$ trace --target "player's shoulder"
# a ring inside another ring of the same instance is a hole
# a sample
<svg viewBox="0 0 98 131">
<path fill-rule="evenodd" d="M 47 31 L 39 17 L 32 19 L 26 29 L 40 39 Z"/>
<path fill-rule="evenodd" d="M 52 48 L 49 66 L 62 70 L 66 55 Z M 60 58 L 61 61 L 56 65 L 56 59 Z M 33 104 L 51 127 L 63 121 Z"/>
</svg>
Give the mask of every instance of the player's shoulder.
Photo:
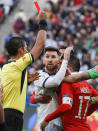
<svg viewBox="0 0 98 131">
<path fill-rule="evenodd" d="M 44 68 L 43 70 L 40 70 L 38 71 L 41 76 L 44 76 L 42 75 L 47 76 L 48 76 L 50 75 L 46 72 L 45 72 Z"/>
<path fill-rule="evenodd" d="M 86 84 L 90 84 L 85 80 L 81 81 Z"/>
<path fill-rule="evenodd" d="M 91 85 L 85 80 L 83 81 L 82 81 L 85 86 L 91 87 Z"/>
<path fill-rule="evenodd" d="M 39 73 L 42 74 L 47 73 L 42 70 L 38 70 Z"/>
<path fill-rule="evenodd" d="M 84 86 L 82 87 L 86 86 L 90 86 L 90 84 L 85 80 L 75 83 L 72 83 L 72 86 L 75 87 L 81 87 Z"/>
<path fill-rule="evenodd" d="M 9 60 L 5 62 L 2 68 L 2 71 L 7 69 L 10 68 L 14 67 L 14 66 L 16 62 L 16 60 L 9 59 Z"/>
<path fill-rule="evenodd" d="M 71 87 L 72 89 L 72 84 L 70 83 L 64 82 L 61 84 L 61 88 L 65 87 L 69 87 L 67 88 Z"/>
<path fill-rule="evenodd" d="M 80 82 L 79 83 L 81 88 L 85 88 L 89 90 L 92 90 L 93 87 L 85 80 Z"/>
<path fill-rule="evenodd" d="M 42 70 L 39 70 L 38 72 L 40 76 L 38 80 L 34 81 L 34 85 L 38 85 L 39 83 L 39 85 L 44 82 L 44 81 L 48 76 L 49 78 L 49 74 L 48 74 Z"/>
</svg>

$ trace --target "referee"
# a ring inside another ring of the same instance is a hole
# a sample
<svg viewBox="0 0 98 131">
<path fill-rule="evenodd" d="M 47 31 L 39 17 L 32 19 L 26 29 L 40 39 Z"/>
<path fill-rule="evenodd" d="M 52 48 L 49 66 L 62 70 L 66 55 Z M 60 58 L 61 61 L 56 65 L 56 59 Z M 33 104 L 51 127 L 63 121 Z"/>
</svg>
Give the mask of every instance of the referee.
<svg viewBox="0 0 98 131">
<path fill-rule="evenodd" d="M 14 37 L 9 40 L 5 47 L 9 54 L 11 58 L 3 67 L 2 70 L 2 82 L 4 87 L 3 92 L 3 104 L 5 119 L 6 131 L 22 131 L 23 123 L 23 116 L 25 108 L 26 97 L 27 79 L 27 74 L 26 67 L 32 63 L 37 59 L 40 54 L 42 49 L 43 49 L 46 38 L 46 30 L 47 26 L 46 19 L 47 17 L 45 12 L 43 11 L 42 10 L 39 14 L 39 21 L 40 19 L 39 26 L 39 30 L 36 41 L 35 45 L 32 49 L 30 53 L 27 53 L 27 48 L 25 40 L 19 37 Z"/>
</svg>

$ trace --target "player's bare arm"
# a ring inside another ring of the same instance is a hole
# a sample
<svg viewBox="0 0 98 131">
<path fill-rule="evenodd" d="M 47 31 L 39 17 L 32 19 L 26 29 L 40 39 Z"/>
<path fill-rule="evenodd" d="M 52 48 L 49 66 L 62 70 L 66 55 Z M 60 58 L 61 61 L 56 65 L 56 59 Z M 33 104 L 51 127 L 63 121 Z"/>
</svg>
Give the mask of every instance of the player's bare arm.
<svg viewBox="0 0 98 131">
<path fill-rule="evenodd" d="M 64 82 L 66 82 L 73 83 L 83 81 L 81 80 L 86 80 L 91 78 L 88 72 L 88 71 L 85 72 L 77 73 L 66 76 L 65 75 Z"/>
<path fill-rule="evenodd" d="M 46 30 L 47 24 L 45 20 L 46 20 L 47 16 L 45 12 L 44 11 L 40 11 L 39 16 L 40 24 L 41 28 L 40 26 L 40 31 L 38 33 L 37 37 L 36 42 L 33 48 L 30 52 L 33 56 L 34 58 L 34 60 L 36 60 L 40 54 L 42 49 L 43 49 L 46 38 Z"/>
<path fill-rule="evenodd" d="M 93 99 L 95 99 L 95 103 L 98 103 L 98 96 L 97 96 Z"/>
<path fill-rule="evenodd" d="M 64 54 L 64 60 L 69 60 L 70 58 L 70 54 L 73 49 L 73 47 L 69 47 L 65 49 Z"/>
<path fill-rule="evenodd" d="M 51 96 L 49 96 L 44 94 L 40 94 L 38 95 L 32 95 L 30 99 L 30 101 L 32 104 L 39 103 L 44 104 L 48 104 L 51 100 L 52 99 Z"/>
</svg>

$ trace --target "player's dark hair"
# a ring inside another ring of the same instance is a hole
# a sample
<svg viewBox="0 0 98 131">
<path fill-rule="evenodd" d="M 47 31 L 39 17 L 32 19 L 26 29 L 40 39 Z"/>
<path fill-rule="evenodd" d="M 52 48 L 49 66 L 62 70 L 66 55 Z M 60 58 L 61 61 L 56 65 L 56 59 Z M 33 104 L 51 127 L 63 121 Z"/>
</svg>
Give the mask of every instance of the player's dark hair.
<svg viewBox="0 0 98 131">
<path fill-rule="evenodd" d="M 26 43 L 26 42 L 23 38 L 19 37 L 13 37 L 6 43 L 5 48 L 10 56 L 16 56 L 18 52 L 19 47 L 20 48 L 24 48 L 24 47 Z"/>
<path fill-rule="evenodd" d="M 74 50 L 72 50 L 70 54 L 70 57 L 75 56 Z M 62 46 L 58 49 L 60 50 L 61 49 L 66 49 L 68 47 L 66 46 Z M 64 59 L 64 55 L 60 58 L 63 59 Z"/>
<path fill-rule="evenodd" d="M 50 46 L 48 48 L 47 46 L 44 50 L 44 54 L 45 53 L 48 51 L 56 51 L 59 56 L 59 50 L 57 48 Z"/>
<path fill-rule="evenodd" d="M 66 49 L 68 47 L 66 46 L 62 46 L 58 49 Z"/>
<path fill-rule="evenodd" d="M 78 72 L 80 69 L 80 63 L 79 59 L 75 56 L 70 56 L 70 59 L 68 63 L 68 66 L 72 67 L 73 71 L 76 72 L 74 71 Z"/>
</svg>

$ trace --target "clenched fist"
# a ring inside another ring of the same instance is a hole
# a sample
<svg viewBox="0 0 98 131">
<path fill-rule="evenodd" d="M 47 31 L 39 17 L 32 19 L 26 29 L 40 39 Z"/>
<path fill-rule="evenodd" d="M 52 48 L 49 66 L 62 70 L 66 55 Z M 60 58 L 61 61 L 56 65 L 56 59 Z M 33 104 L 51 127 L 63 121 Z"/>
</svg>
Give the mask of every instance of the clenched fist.
<svg viewBox="0 0 98 131">
<path fill-rule="evenodd" d="M 44 11 L 40 11 L 39 16 L 39 20 L 46 20 L 47 18 L 46 12 Z"/>
</svg>

